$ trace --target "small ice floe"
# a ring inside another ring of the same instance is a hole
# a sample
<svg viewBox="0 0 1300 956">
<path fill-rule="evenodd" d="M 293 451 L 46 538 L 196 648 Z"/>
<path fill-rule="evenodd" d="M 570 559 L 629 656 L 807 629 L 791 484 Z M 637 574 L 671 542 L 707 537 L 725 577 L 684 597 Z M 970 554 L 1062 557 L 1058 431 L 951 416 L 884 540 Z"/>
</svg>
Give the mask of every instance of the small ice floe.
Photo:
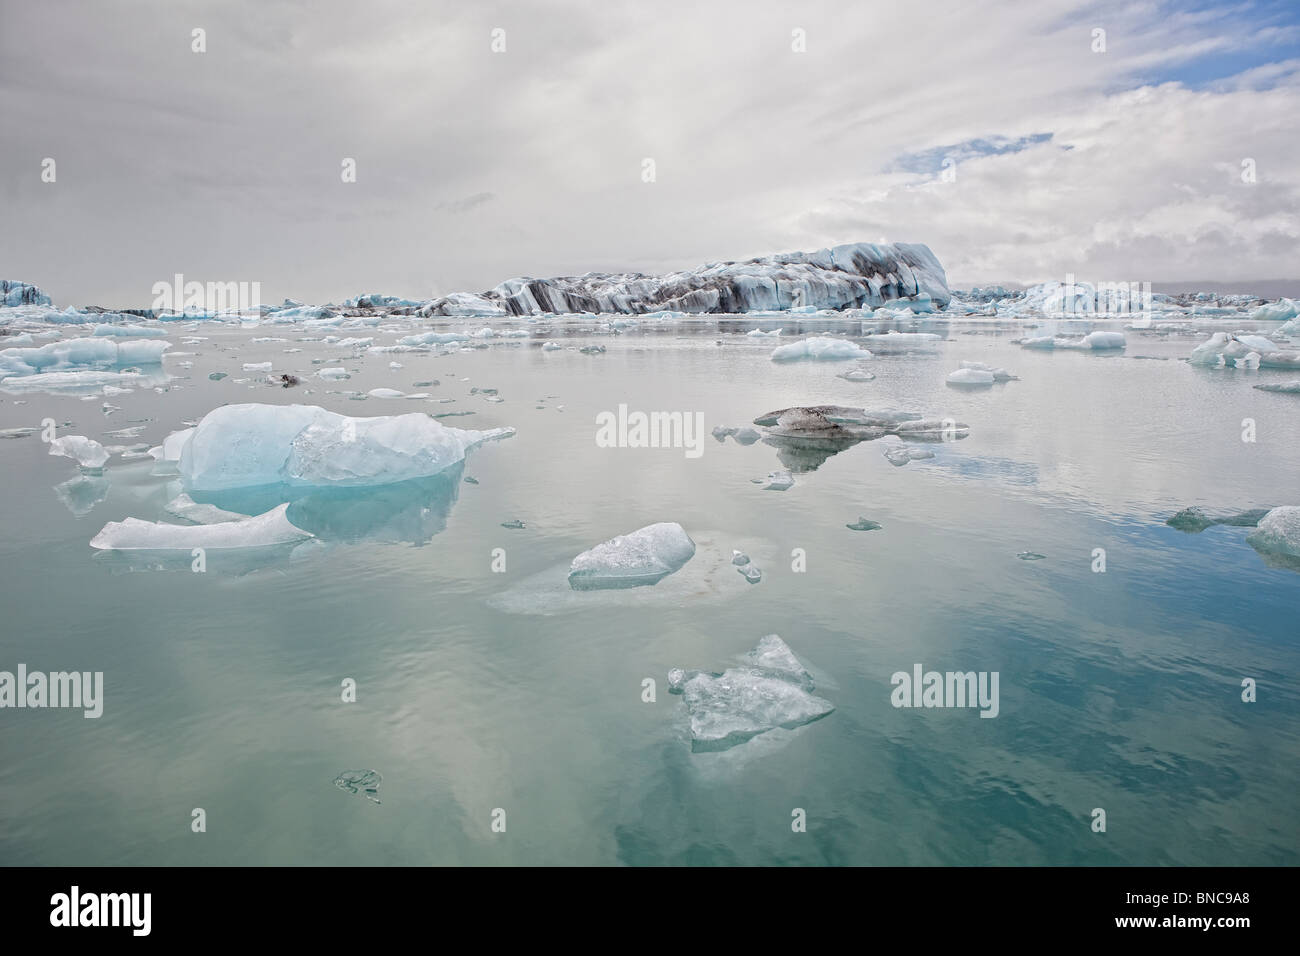
<svg viewBox="0 0 1300 956">
<path fill-rule="evenodd" d="M 794 485 L 794 479 L 790 472 L 786 471 L 775 471 L 770 473 L 764 481 L 764 490 L 785 491 Z"/>
<path fill-rule="evenodd" d="M 741 445 L 751 445 L 760 440 L 762 434 L 756 429 L 750 426 L 743 426 L 733 430 L 731 434 L 734 440 Z"/>
<path fill-rule="evenodd" d="M 770 359 L 775 362 L 807 360 L 833 360 L 868 359 L 872 357 L 871 352 L 848 340 L 825 337 L 813 337 L 778 347 L 771 353 Z"/>
<path fill-rule="evenodd" d="M 1221 525 L 1235 527 L 1255 527 L 1270 512 L 1269 508 L 1254 509 L 1232 514 L 1211 515 L 1201 508 L 1193 506 L 1180 511 L 1164 522 L 1169 526 L 1186 533 L 1198 533 L 1208 528 Z"/>
<path fill-rule="evenodd" d="M 102 394 L 106 397 L 123 395 L 133 393 L 136 389 L 128 387 L 120 387 L 109 384 L 105 384 L 102 389 Z"/>
<path fill-rule="evenodd" d="M 215 371 L 208 375 L 209 380 L 218 381 L 227 377 L 227 373 L 219 371 Z"/>
<path fill-rule="evenodd" d="M 382 774 L 374 770 L 345 770 L 335 778 L 334 785 L 338 788 L 353 794 L 361 794 L 368 800 L 377 804 L 382 804 L 377 794 L 383 779 Z"/>
<path fill-rule="evenodd" d="M 1300 351 L 1283 349 L 1266 337 L 1242 332 L 1231 333 L 1218 332 L 1194 348 L 1188 360 L 1191 365 L 1209 367 L 1232 367 L 1244 369 L 1263 368 L 1300 368 Z"/>
<path fill-rule="evenodd" d="M 734 435 L 737 430 L 736 427 L 715 426 L 711 431 L 712 436 L 720 443 L 725 443 L 725 439 L 729 436 Z"/>
<path fill-rule="evenodd" d="M 390 361 L 389 366 L 390 370 L 396 370 L 404 368 L 404 364 L 394 361 Z"/>
<path fill-rule="evenodd" d="M 737 568 L 737 571 L 751 584 L 758 584 L 761 580 L 761 571 L 752 562 Z"/>
<path fill-rule="evenodd" d="M 851 523 L 845 526 L 851 530 L 860 531 L 869 531 L 882 529 L 883 525 L 875 521 L 860 516 L 857 522 Z"/>
<path fill-rule="evenodd" d="M 943 341 L 943 337 L 935 333 L 917 332 L 902 332 L 895 329 L 882 332 L 864 334 L 864 340 L 869 348 L 878 352 L 902 352 L 933 349 Z"/>
<path fill-rule="evenodd" d="M 1031 561 L 1042 560 L 1046 558 L 1046 556 L 1042 554 L 1030 551 L 1024 551 L 1017 554 L 1018 558 L 1025 561 Z"/>
<path fill-rule="evenodd" d="M 864 382 L 874 380 L 876 376 L 871 372 L 862 368 L 855 368 L 839 374 L 836 377 L 849 381 L 858 382 Z"/>
<path fill-rule="evenodd" d="M 1259 522 L 1256 528 L 1246 536 L 1246 541 L 1262 555 L 1284 559 L 1277 563 L 1300 570 L 1300 506 L 1284 506 L 1269 510 Z"/>
<path fill-rule="evenodd" d="M 883 452 L 885 458 L 896 467 L 902 467 L 915 460 L 933 459 L 936 455 L 931 449 L 911 447 L 903 443 L 889 444 Z"/>
<path fill-rule="evenodd" d="M 583 354 L 601 354 L 606 352 L 606 347 L 602 345 L 589 345 L 580 348 L 579 352 Z"/>
<path fill-rule="evenodd" d="M 38 432 L 39 428 L 33 426 L 31 427 L 21 427 L 0 429 L 0 439 L 12 439 L 30 436 Z"/>
<path fill-rule="evenodd" d="M 502 523 L 501 522 L 501 527 L 508 529 L 515 530 L 525 529 L 525 525 L 523 521 L 518 519 L 513 519 Z"/>
<path fill-rule="evenodd" d="M 102 444 L 84 436 L 73 435 L 57 438 L 50 442 L 48 454 L 72 458 L 84 469 L 95 471 L 103 468 L 109 458 L 109 454 Z"/>
<path fill-rule="evenodd" d="M 1269 392 L 1289 394 L 1300 394 L 1300 380 L 1278 383 L 1258 384 L 1253 386 L 1255 389 Z"/>
<path fill-rule="evenodd" d="M 1296 317 L 1300 308 L 1294 300 L 1286 298 L 1281 298 L 1276 302 L 1262 305 L 1251 314 L 1250 319 L 1255 322 L 1266 321 L 1286 321 Z"/>
<path fill-rule="evenodd" d="M 756 328 L 746 332 L 747 336 L 753 338 L 778 338 L 784 329 L 780 328 L 766 331 Z"/>
<path fill-rule="evenodd" d="M 384 399 L 402 398 L 406 397 L 406 393 L 395 389 L 382 387 L 369 390 L 367 393 L 370 397 Z"/>
<path fill-rule="evenodd" d="M 986 370 L 962 368 L 949 373 L 946 379 L 948 385 L 971 387 L 972 386 L 992 386 L 995 381 L 993 373 Z"/>
<path fill-rule="evenodd" d="M 553 341 L 547 341 L 542 344 L 541 349 L 544 351 L 562 350 L 563 346 Z"/>
<path fill-rule="evenodd" d="M 270 361 L 261 363 L 243 363 L 242 370 L 246 372 L 264 372 L 268 373 L 272 371 L 272 364 Z"/>
<path fill-rule="evenodd" d="M 742 566 L 750 563 L 750 559 L 744 552 L 737 550 L 732 550 L 732 564 L 738 566 Z"/>
<path fill-rule="evenodd" d="M 178 525 L 147 521 L 129 517 L 120 522 L 109 522 L 90 542 L 91 547 L 102 550 L 148 550 L 237 549 L 269 546 L 301 541 L 314 536 L 290 523 L 286 516 L 287 502 L 261 515 L 237 521 L 195 525 Z"/>
<path fill-rule="evenodd" d="M 835 709 L 831 703 L 812 694 L 813 678 L 778 635 L 767 635 L 746 656 L 742 665 L 730 668 L 719 674 L 675 668 L 668 672 L 669 691 L 683 697 L 688 717 L 692 752 L 719 751 L 738 746 L 759 735 L 781 728 L 792 730 L 827 716 Z"/>
<path fill-rule="evenodd" d="M 329 367 L 318 370 L 316 374 L 320 378 L 324 380 L 338 380 L 349 379 L 350 375 L 344 367 Z"/>
<path fill-rule="evenodd" d="M 1123 332 L 1098 330 L 1077 339 L 1064 336 L 1041 336 L 1024 338 L 1018 341 L 1022 348 L 1044 350 L 1065 350 L 1100 351 L 1122 349 L 1127 345 Z"/>
<path fill-rule="evenodd" d="M 624 535 L 617 536 L 578 555 L 571 563 L 568 578 L 570 587 L 576 590 L 627 588 L 652 585 L 678 570 L 694 556 L 696 545 L 679 523 L 661 522 L 644 527 Z"/>
</svg>

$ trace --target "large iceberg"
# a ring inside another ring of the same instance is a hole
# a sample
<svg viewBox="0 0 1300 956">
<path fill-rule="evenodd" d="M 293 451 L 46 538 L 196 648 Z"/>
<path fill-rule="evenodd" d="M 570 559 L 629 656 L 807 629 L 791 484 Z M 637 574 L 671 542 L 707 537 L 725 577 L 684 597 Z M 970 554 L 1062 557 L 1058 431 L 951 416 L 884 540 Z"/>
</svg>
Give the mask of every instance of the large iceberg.
<svg viewBox="0 0 1300 956">
<path fill-rule="evenodd" d="M 810 693 L 814 688 L 812 677 L 781 638 L 775 634 L 766 636 L 746 656 L 744 665 L 728 669 L 720 674 L 686 671 L 676 667 L 668 673 L 670 692 L 682 695 L 688 712 L 693 751 L 718 751 L 739 745 L 760 734 L 780 728 L 793 729 L 820 719 L 835 710 L 831 703 Z"/>
<path fill-rule="evenodd" d="M 0 306 L 7 307 L 32 306 L 48 306 L 52 304 L 50 297 L 39 288 L 31 284 L 15 280 L 0 279 Z"/>
<path fill-rule="evenodd" d="M 118 366 L 160 364 L 164 351 L 170 347 L 170 342 L 149 339 L 118 341 L 110 337 L 84 337 L 55 342 L 32 348 L 9 348 L 0 350 L 0 376 L 22 376 L 45 372 L 114 368 Z"/>
<path fill-rule="evenodd" d="M 315 406 L 293 405 L 240 404 L 221 407 L 207 414 L 184 441 L 179 453 L 179 472 L 187 490 L 207 491 L 272 485 L 352 487 L 388 484 L 435 475 L 462 461 L 468 451 L 482 442 L 514 435 L 514 428 L 499 428 L 482 431 L 453 429 L 420 412 L 391 416 L 352 418 Z"/>
<path fill-rule="evenodd" d="M 796 252 L 705 265 L 697 269 L 662 275 L 589 273 L 583 276 L 540 279 L 525 277 L 510 279 L 479 295 L 459 294 L 434 300 L 420 309 L 423 315 L 524 315 L 590 313 L 644 314 L 664 311 L 688 313 L 739 313 L 759 311 L 787 311 L 794 308 L 838 310 L 875 307 L 897 300 L 915 301 L 923 307 L 946 306 L 950 299 L 945 272 L 931 250 L 923 244 L 901 243 L 884 244 L 852 243 L 810 253 Z"/>
<path fill-rule="evenodd" d="M 572 561 L 568 577 L 570 586 L 576 590 L 624 588 L 652 585 L 681 568 L 695 555 L 696 545 L 679 523 L 663 522 L 647 526 L 604 542 L 578 555 Z"/>
</svg>

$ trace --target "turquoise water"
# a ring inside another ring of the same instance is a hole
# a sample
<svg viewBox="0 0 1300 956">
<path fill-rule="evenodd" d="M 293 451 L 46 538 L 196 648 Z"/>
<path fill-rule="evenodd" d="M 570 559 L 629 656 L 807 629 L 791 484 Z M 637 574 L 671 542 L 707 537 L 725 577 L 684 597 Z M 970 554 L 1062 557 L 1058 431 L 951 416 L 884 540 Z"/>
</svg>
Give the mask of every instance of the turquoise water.
<svg viewBox="0 0 1300 956">
<path fill-rule="evenodd" d="M 53 489 L 78 471 L 32 436 L 0 442 L 5 495 L 0 669 L 104 671 L 104 716 L 90 721 L 74 710 L 0 710 L 0 861 L 16 864 L 1297 864 L 1295 765 L 1300 753 L 1300 573 L 1264 562 L 1235 527 L 1184 535 L 1163 521 L 1187 505 L 1227 512 L 1296 502 L 1300 398 L 1250 388 L 1294 374 L 1191 368 L 1183 361 L 1197 337 L 1130 334 L 1125 355 L 1021 351 L 1010 326 L 935 325 L 948 339 L 928 352 L 875 355 L 870 383 L 836 378 L 853 363 L 772 364 L 767 342 L 738 335 L 750 322 L 595 335 L 579 328 L 447 354 L 343 354 L 294 330 L 200 327 L 188 370 L 168 359 L 177 387 L 107 398 L 0 394 L 0 428 L 72 421 L 61 433 L 151 444 L 224 402 L 315 403 L 346 414 L 473 412 L 442 421 L 460 427 L 516 426 L 517 436 L 473 450 L 461 472 L 379 491 L 296 501 L 289 515 L 322 539 L 301 552 L 209 557 L 207 573 L 191 573 L 188 554 L 167 562 L 93 552 L 86 543 L 107 522 L 131 515 L 156 521 L 175 491 L 149 461 L 109 462 L 106 497 L 78 517 Z M 782 493 L 752 483 L 781 467 L 774 447 L 705 440 L 704 451 L 597 447 L 595 415 L 618 408 L 704 413 L 705 426 L 745 424 L 770 409 L 813 403 L 902 408 L 968 423 L 969 439 L 931 446 L 937 457 L 894 468 L 871 441 L 834 455 Z M 823 720 L 718 753 L 692 753 L 682 699 L 666 692 L 669 667 L 723 670 L 770 632 L 784 638 L 837 709 Z M 757 586 L 727 577 L 688 588 L 623 590 L 584 604 L 546 583 L 582 549 L 655 521 L 679 521 L 700 543 L 745 549 L 764 572 Z M 927 669 L 999 672 L 1000 715 L 986 720 L 970 709 L 894 709 L 890 676 L 920 663 Z M 270 359 L 278 372 L 344 365 L 353 378 L 283 389 L 258 382 L 240 364 Z M 943 384 L 962 359 L 1006 366 L 1022 380 L 974 392 Z M 444 404 L 345 397 L 381 385 L 455 400 Z M 333 785 L 346 770 L 378 771 L 377 802 Z M 605 354 L 541 350 L 546 337 L 568 345 L 604 344 Z M 195 496 L 239 511 L 256 496 Z M 136 421 L 146 426 L 138 440 L 100 437 Z M 1258 702 L 1241 702 L 1242 678 L 1257 680 Z M 868 533 L 845 528 L 862 516 L 884 526 Z M 191 832 L 192 809 L 206 811 L 207 832 Z M 1257 442 L 1242 442 L 1242 419 L 1255 419 Z M 1090 829 L 1095 807 L 1107 811 L 1106 833 Z M 807 813 L 807 833 L 791 831 L 793 809 Z M 1092 572 L 1094 548 L 1106 549 L 1106 573 Z M 346 678 L 358 685 L 354 704 L 340 700 Z M 642 702 L 644 679 L 656 680 L 656 702 Z M 804 549 L 807 571 L 792 571 L 792 550 Z M 473 388 L 499 388 L 500 404 Z"/>
</svg>

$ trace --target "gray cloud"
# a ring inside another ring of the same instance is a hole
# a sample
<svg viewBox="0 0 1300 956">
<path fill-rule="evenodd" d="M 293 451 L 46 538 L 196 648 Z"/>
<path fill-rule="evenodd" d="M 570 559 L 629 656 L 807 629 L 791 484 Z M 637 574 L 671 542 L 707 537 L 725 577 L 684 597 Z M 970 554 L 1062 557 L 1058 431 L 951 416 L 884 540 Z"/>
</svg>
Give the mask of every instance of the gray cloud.
<svg viewBox="0 0 1300 956">
<path fill-rule="evenodd" d="M 1293 156 L 1300 92 L 1295 66 L 1261 64 L 1253 77 L 1194 92 L 1170 83 L 1131 93 L 1135 80 L 1215 50 L 1248 48 L 1259 26 L 1248 17 L 1176 17 L 1160 4 L 1071 0 L 860 4 L 842 0 L 668 0 L 652 5 L 543 2 L 430 3 L 238 0 L 122 3 L 68 2 L 5 6 L 0 13 L 0 200 L 0 274 L 41 284 L 62 304 L 139 305 L 155 282 L 179 272 L 197 280 L 260 281 L 267 299 L 337 300 L 375 289 L 410 297 L 491 286 L 511 275 L 579 274 L 594 269 L 666 270 L 775 251 L 881 238 L 929 242 L 957 284 L 1125 270 L 1160 279 L 1281 277 L 1294 270 L 1300 183 Z M 1016 149 L 964 149 L 955 183 L 935 185 L 926 169 L 898 161 L 981 141 Z M 1260 179 L 1249 188 L 1236 180 L 1242 158 L 1256 159 Z M 1091 30 L 1104 21 L 1109 52 L 1091 52 Z M 44 157 L 57 160 L 57 183 L 39 179 Z M 206 29 L 207 53 L 190 52 L 194 28 Z M 506 53 L 491 52 L 493 28 L 505 29 Z M 341 163 L 356 160 L 356 183 L 342 182 Z M 655 182 L 641 180 L 645 158 L 655 160 Z M 804 30 L 806 53 L 793 50 L 794 30 Z"/>
</svg>

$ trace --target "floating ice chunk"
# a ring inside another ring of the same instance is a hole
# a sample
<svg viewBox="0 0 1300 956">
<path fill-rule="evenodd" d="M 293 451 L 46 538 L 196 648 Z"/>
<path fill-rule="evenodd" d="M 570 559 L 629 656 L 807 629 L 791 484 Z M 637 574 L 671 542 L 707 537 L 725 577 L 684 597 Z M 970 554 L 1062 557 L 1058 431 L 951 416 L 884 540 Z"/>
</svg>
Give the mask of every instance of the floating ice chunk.
<svg viewBox="0 0 1300 956">
<path fill-rule="evenodd" d="M 721 674 L 690 672 L 675 667 L 668 674 L 670 692 L 682 694 L 687 711 L 694 752 L 725 750 L 743 743 L 758 735 L 778 728 L 793 729 L 820 719 L 835 710 L 829 702 L 812 694 L 813 681 L 803 666 L 778 636 L 769 634 L 747 657 L 747 665 L 728 669 Z"/>
<path fill-rule="evenodd" d="M 244 363 L 242 367 L 243 371 L 248 372 L 272 372 L 272 364 L 270 361 L 261 363 Z"/>
<path fill-rule="evenodd" d="M 751 445 L 758 441 L 762 436 L 758 430 L 750 426 L 743 426 L 733 430 L 731 434 L 734 440 L 740 444 L 745 445 Z"/>
<path fill-rule="evenodd" d="M 395 361 L 390 361 L 389 366 L 390 370 L 397 370 L 403 368 L 404 366 L 403 364 Z"/>
<path fill-rule="evenodd" d="M 746 565 L 750 563 L 750 559 L 744 552 L 732 549 L 732 564 L 738 566 Z"/>
<path fill-rule="evenodd" d="M 1276 302 L 1263 305 L 1254 311 L 1250 317 L 1252 321 L 1286 321 L 1294 318 L 1300 313 L 1300 309 L 1295 301 L 1287 298 L 1281 298 Z"/>
<path fill-rule="evenodd" d="M 104 337 L 84 337 L 54 342 L 34 348 L 7 348 L 0 351 L 0 375 L 29 375 L 41 371 L 52 372 L 85 369 L 107 369 L 115 366 L 160 364 L 165 350 L 171 347 L 169 342 L 158 340 L 133 340 L 119 341 Z"/>
<path fill-rule="evenodd" d="M 512 427 L 479 431 L 450 428 L 419 412 L 390 416 L 351 418 L 315 406 L 243 404 L 219 407 L 203 418 L 184 447 L 180 462 L 180 472 L 189 490 L 214 490 L 283 483 L 293 486 L 361 486 L 385 484 L 432 476 L 463 460 L 468 451 L 482 442 L 514 435 Z"/>
<path fill-rule="evenodd" d="M 1300 394 L 1300 380 L 1294 380 L 1294 381 L 1278 383 L 1259 384 L 1252 386 L 1256 389 L 1264 391 L 1279 393 Z"/>
<path fill-rule="evenodd" d="M 287 502 L 263 514 L 238 521 L 196 525 L 177 525 L 151 522 L 133 518 L 108 523 L 90 542 L 91 547 L 102 550 L 152 550 L 233 549 L 268 546 L 300 541 L 314 536 L 290 523 L 286 516 Z"/>
<path fill-rule="evenodd" d="M 790 472 L 786 471 L 777 471 L 768 474 L 767 479 L 763 489 L 781 491 L 787 490 L 794 485 L 794 479 Z"/>
<path fill-rule="evenodd" d="M 1025 561 L 1031 561 L 1042 560 L 1046 558 L 1046 556 L 1042 554 L 1030 551 L 1025 551 L 1017 554 L 1018 558 Z"/>
<path fill-rule="evenodd" d="M 370 397 L 377 398 L 403 398 L 407 394 L 399 390 L 388 388 L 376 388 L 368 391 L 367 393 Z"/>
<path fill-rule="evenodd" d="M 401 346 L 425 346 L 455 342 L 467 341 L 470 337 L 463 333 L 450 332 L 444 333 L 430 331 L 428 332 L 410 335 L 397 340 L 397 344 Z"/>
<path fill-rule="evenodd" d="M 942 342 L 942 336 L 935 333 L 915 332 L 903 332 L 891 329 L 884 332 L 872 332 L 864 336 L 867 343 L 872 349 L 888 352 L 932 348 Z"/>
<path fill-rule="evenodd" d="M 350 378 L 350 374 L 342 367 L 321 368 L 317 373 L 318 377 L 325 380 L 340 380 Z"/>
<path fill-rule="evenodd" d="M 378 797 L 378 791 L 383 778 L 379 772 L 374 770 L 345 770 L 338 775 L 334 781 L 334 785 L 338 788 L 353 794 L 362 794 L 370 801 L 378 804 L 382 802 Z"/>
<path fill-rule="evenodd" d="M 760 582 L 762 577 L 760 569 L 756 567 L 753 563 L 748 563 L 744 565 L 737 567 L 737 571 L 751 584 L 755 584 Z"/>
<path fill-rule="evenodd" d="M 165 375 L 143 376 L 137 372 L 121 371 L 62 371 L 23 375 L 9 376 L 0 381 L 0 388 L 11 391 L 24 391 L 98 388 L 112 384 L 120 386 L 148 386 L 160 381 L 165 383 L 170 377 Z"/>
<path fill-rule="evenodd" d="M 1300 506 L 1284 506 L 1269 510 L 1259 522 L 1255 530 L 1248 534 L 1246 539 L 1249 544 L 1263 554 L 1276 554 L 1287 558 L 1300 559 Z"/>
<path fill-rule="evenodd" d="M 992 386 L 995 381 L 994 375 L 991 371 L 969 368 L 962 368 L 949 373 L 945 382 L 950 385 L 971 386 Z"/>
<path fill-rule="evenodd" d="M 962 361 L 960 367 L 965 369 L 988 372 L 992 374 L 995 381 L 1006 381 L 1017 380 L 1018 377 L 1003 368 L 991 366 L 985 363 L 969 361 Z"/>
<path fill-rule="evenodd" d="M 966 438 L 969 434 L 969 426 L 951 419 L 931 420 L 909 421 L 901 423 L 894 428 L 894 433 L 906 439 L 924 441 L 952 441 Z"/>
<path fill-rule="evenodd" d="M 1194 348 L 1189 358 L 1189 363 L 1194 366 L 1217 367 L 1233 366 L 1240 368 L 1268 367 L 1273 368 L 1300 368 L 1300 351 L 1284 350 L 1266 337 L 1244 333 L 1217 332 Z"/>
<path fill-rule="evenodd" d="M 933 459 L 936 453 L 928 449 L 916 448 L 901 443 L 888 446 L 884 450 L 884 455 L 891 464 L 897 467 L 903 466 L 914 460 Z"/>
<path fill-rule="evenodd" d="M 866 369 L 856 368 L 840 374 L 836 376 L 849 381 L 862 382 L 874 380 L 875 375 Z"/>
<path fill-rule="evenodd" d="M 737 428 L 733 426 L 715 426 L 711 431 L 712 436 L 720 443 L 723 443 L 727 437 L 736 434 Z"/>
<path fill-rule="evenodd" d="M 871 352 L 848 340 L 825 337 L 813 337 L 778 347 L 771 352 L 770 360 L 778 362 L 804 360 L 832 360 L 867 359 L 872 357 Z"/>
<path fill-rule="evenodd" d="M 245 514 L 227 511 L 213 505 L 195 502 L 189 495 L 181 493 L 166 504 L 163 509 L 165 513 L 198 524 L 215 524 L 248 520 L 250 516 Z"/>
<path fill-rule="evenodd" d="M 1098 330 L 1077 339 L 1061 336 L 1041 336 L 1022 339 L 1019 344 L 1024 348 L 1051 350 L 1111 350 L 1125 348 L 1126 342 L 1123 332 Z"/>
<path fill-rule="evenodd" d="M 851 530 L 860 531 L 869 531 L 882 529 L 883 525 L 875 521 L 860 516 L 857 522 L 845 525 Z"/>
<path fill-rule="evenodd" d="M 559 344 L 553 341 L 548 341 L 543 343 L 542 350 L 545 351 L 561 350 L 563 347 Z"/>
<path fill-rule="evenodd" d="M 1186 533 L 1198 533 L 1210 527 L 1220 525 L 1239 527 L 1255 527 L 1271 509 L 1265 508 L 1250 510 L 1236 514 L 1210 515 L 1201 508 L 1195 506 L 1180 511 L 1165 522 L 1169 526 Z"/>
<path fill-rule="evenodd" d="M 624 588 L 652 585 L 685 565 L 695 554 L 695 544 L 679 523 L 662 522 L 650 525 L 612 539 L 584 552 L 573 559 L 568 576 L 570 586 L 577 591 L 606 588 Z"/>
<path fill-rule="evenodd" d="M 48 454 L 75 459 L 81 467 L 89 469 L 101 469 L 108 460 L 109 455 L 104 446 L 97 441 L 86 437 L 73 435 L 57 438 L 50 442 Z"/>
<path fill-rule="evenodd" d="M 760 338 L 779 338 L 783 330 L 782 328 L 766 331 L 756 328 L 746 332 L 747 337 Z"/>
</svg>

